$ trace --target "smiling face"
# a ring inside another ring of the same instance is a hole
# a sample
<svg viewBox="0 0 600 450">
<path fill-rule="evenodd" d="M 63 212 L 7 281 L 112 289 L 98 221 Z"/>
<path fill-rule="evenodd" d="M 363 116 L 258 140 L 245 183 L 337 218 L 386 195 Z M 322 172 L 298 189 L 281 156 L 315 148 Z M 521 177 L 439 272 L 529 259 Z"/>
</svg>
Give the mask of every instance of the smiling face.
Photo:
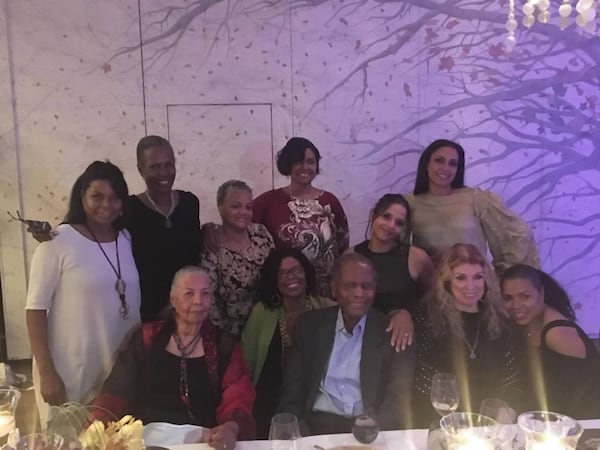
<svg viewBox="0 0 600 450">
<path fill-rule="evenodd" d="M 484 270 L 483 266 L 476 264 L 460 264 L 453 269 L 451 273 L 450 286 L 450 292 L 452 295 L 457 309 L 461 311 L 470 312 L 478 312 L 477 302 L 483 298 L 485 289 Z"/>
<path fill-rule="evenodd" d="M 318 162 L 314 151 L 310 148 L 306 148 L 304 154 L 304 159 L 301 161 L 293 164 L 291 168 L 291 174 L 290 172 L 291 181 L 297 184 L 306 185 L 311 184 L 317 173 Z"/>
<path fill-rule="evenodd" d="M 388 243 L 398 240 L 405 227 L 407 216 L 407 210 L 403 205 L 397 204 L 392 204 L 379 215 L 374 218 L 372 222 L 372 239 L 376 239 L 382 243 Z"/>
<path fill-rule="evenodd" d="M 150 193 L 160 194 L 161 193 L 168 193 L 171 191 L 176 175 L 175 160 L 173 152 L 170 148 L 162 146 L 160 147 L 151 147 L 143 151 L 143 155 L 138 164 L 138 169 L 140 174 L 143 178 Z"/>
<path fill-rule="evenodd" d="M 299 260 L 293 257 L 289 256 L 282 259 L 279 267 L 277 280 L 278 290 L 281 296 L 285 299 L 299 299 L 304 297 L 306 293 L 307 287 L 305 272 Z"/>
<path fill-rule="evenodd" d="M 456 175 L 459 161 L 459 156 L 457 150 L 451 147 L 445 146 L 434 151 L 427 166 L 427 173 L 430 186 L 432 185 L 441 188 L 449 188 Z"/>
<path fill-rule="evenodd" d="M 505 279 L 502 284 L 502 293 L 507 311 L 514 322 L 519 326 L 527 326 L 538 317 L 543 314 L 545 304 L 543 290 L 538 290 L 529 280 L 522 278 Z"/>
<path fill-rule="evenodd" d="M 98 226 L 103 227 L 111 224 L 118 218 L 122 211 L 122 201 L 114 191 L 110 183 L 106 180 L 95 180 L 90 183 L 88 187 L 81 195 L 82 206 L 86 217 L 86 222 L 91 226 Z"/>
<path fill-rule="evenodd" d="M 191 324 L 199 325 L 206 319 L 212 302 L 212 291 L 209 276 L 204 272 L 190 272 L 179 275 L 177 280 L 171 290 L 170 296 L 170 300 L 176 314 L 176 320 Z"/>
<path fill-rule="evenodd" d="M 244 189 L 230 188 L 226 193 L 222 203 L 218 207 L 223 223 L 235 229 L 244 230 L 251 223 L 253 211 L 252 208 L 252 204 L 253 200 L 252 195 L 249 191 Z"/>
<path fill-rule="evenodd" d="M 344 317 L 345 323 L 356 323 L 368 312 L 374 300 L 376 285 L 375 275 L 371 266 L 363 262 L 350 260 L 344 263 L 340 270 L 339 274 L 332 282 L 332 293 L 340 308 Z"/>
</svg>

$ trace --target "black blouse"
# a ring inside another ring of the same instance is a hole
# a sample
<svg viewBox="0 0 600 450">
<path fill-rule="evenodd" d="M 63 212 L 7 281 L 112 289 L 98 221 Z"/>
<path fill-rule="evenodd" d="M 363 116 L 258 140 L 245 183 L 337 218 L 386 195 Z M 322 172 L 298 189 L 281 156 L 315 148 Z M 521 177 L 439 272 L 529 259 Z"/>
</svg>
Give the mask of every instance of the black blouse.
<svg viewBox="0 0 600 450">
<path fill-rule="evenodd" d="M 541 344 L 540 348 L 528 346 L 523 342 L 522 362 L 526 376 L 528 399 L 527 409 L 546 409 L 568 415 L 578 419 L 594 419 L 600 417 L 600 355 L 593 343 L 582 329 L 573 322 L 566 320 L 554 320 L 545 325 L 541 334 Z M 586 347 L 586 358 L 578 358 L 560 354 L 548 348 L 545 341 L 546 334 L 551 329 L 560 326 L 574 327 Z"/>
<path fill-rule="evenodd" d="M 373 308 L 385 314 L 398 309 L 406 309 L 412 314 L 416 306 L 421 293 L 419 284 L 412 279 L 409 269 L 408 260 L 410 246 L 403 244 L 397 245 L 387 252 L 379 253 L 371 251 L 368 246 L 368 241 L 364 241 L 354 247 L 355 252 L 359 253 L 367 257 L 371 261 L 375 268 L 378 277 L 377 282 L 376 293 Z"/>
<path fill-rule="evenodd" d="M 187 265 L 198 265 L 201 246 L 199 211 L 199 202 L 196 196 L 189 192 L 178 191 L 179 201 L 170 217 L 171 228 L 165 227 L 165 216 L 148 207 L 135 195 L 130 196 L 125 205 L 123 218 L 125 226 L 130 232 L 132 239 L 132 248 L 139 275 L 141 294 L 141 321 L 146 322 L 159 319 L 159 312 L 168 304 L 170 287 L 175 272 L 180 268 Z"/>
<path fill-rule="evenodd" d="M 144 395 L 138 395 L 134 408 L 134 415 L 145 423 L 166 421 L 176 424 L 194 424 L 210 428 L 216 426 L 216 412 L 219 402 L 209 375 L 207 366 L 204 357 L 186 359 L 186 366 L 188 382 L 190 408 L 194 417 L 194 421 L 190 417 L 186 405 L 182 400 L 181 387 L 181 358 L 163 349 L 155 358 L 155 370 L 149 370 L 144 373 L 141 385 Z"/>
<path fill-rule="evenodd" d="M 426 322 L 426 316 L 423 309 L 419 309 L 413 317 L 417 335 L 417 358 L 413 396 L 415 421 L 417 426 L 426 427 L 430 425 L 431 421 L 440 418 L 430 403 L 431 380 L 434 374 L 440 372 L 455 373 L 460 393 L 459 410 L 478 412 L 482 400 L 486 398 L 499 398 L 505 401 L 515 409 L 520 410 L 522 391 L 522 382 L 516 354 L 516 342 L 512 333 L 506 332 L 494 340 L 489 337 L 484 323 L 480 321 L 480 313 L 461 312 L 464 333 L 474 351 L 475 358 L 470 358 L 470 350 L 464 338 L 446 335 L 440 336 L 433 336 Z M 479 326 L 479 339 L 476 334 Z"/>
</svg>

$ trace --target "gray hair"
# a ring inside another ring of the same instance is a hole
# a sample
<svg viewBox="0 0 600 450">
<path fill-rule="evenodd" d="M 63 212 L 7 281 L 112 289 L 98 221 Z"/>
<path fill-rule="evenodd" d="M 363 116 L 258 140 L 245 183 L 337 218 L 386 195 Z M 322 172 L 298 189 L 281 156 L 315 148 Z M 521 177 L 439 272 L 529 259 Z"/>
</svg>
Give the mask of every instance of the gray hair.
<svg viewBox="0 0 600 450">
<path fill-rule="evenodd" d="M 252 190 L 246 182 L 239 180 L 232 179 L 225 182 L 218 188 L 216 197 L 217 205 L 222 205 L 227 194 L 230 190 L 235 189 L 244 190 L 252 194 Z"/>
<path fill-rule="evenodd" d="M 355 263 L 362 264 L 368 266 L 372 273 L 375 283 L 377 280 L 377 273 L 370 259 L 363 255 L 359 253 L 353 252 L 349 252 L 343 254 L 337 258 L 334 264 L 331 277 L 332 281 L 337 281 L 340 279 L 342 270 L 345 265 L 351 263 Z"/>
<path fill-rule="evenodd" d="M 205 275 L 210 281 L 209 273 L 204 269 L 198 266 L 194 265 L 187 265 L 177 270 L 173 278 L 171 285 L 170 292 L 172 293 L 176 285 L 181 277 L 187 274 L 196 273 L 201 273 Z"/>
</svg>

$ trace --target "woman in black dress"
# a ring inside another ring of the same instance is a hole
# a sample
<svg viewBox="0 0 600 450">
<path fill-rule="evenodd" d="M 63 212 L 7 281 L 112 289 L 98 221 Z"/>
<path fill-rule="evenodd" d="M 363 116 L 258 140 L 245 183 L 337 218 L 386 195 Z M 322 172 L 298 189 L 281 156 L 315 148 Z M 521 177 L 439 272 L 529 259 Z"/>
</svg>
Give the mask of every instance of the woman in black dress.
<svg viewBox="0 0 600 450">
<path fill-rule="evenodd" d="M 453 373 L 456 377 L 460 393 L 459 410 L 479 412 L 481 401 L 486 398 L 501 398 L 514 408 L 521 397 L 520 375 L 515 354 L 512 328 L 503 306 L 494 271 L 473 244 L 455 244 L 445 252 L 434 276 L 433 286 L 424 307 L 417 310 L 414 317 L 417 339 L 417 359 L 413 399 L 416 427 L 429 425 L 431 421 L 439 417 L 430 403 L 431 380 L 434 374 L 440 372 Z"/>
<path fill-rule="evenodd" d="M 600 414 L 600 355 L 587 335 L 575 322 L 575 315 L 568 296 L 562 287 L 552 278 L 542 271 L 526 265 L 515 265 L 506 270 L 502 279 L 502 291 L 507 309 L 512 319 L 522 332 L 523 347 L 522 361 L 528 387 L 526 391 L 528 395 L 527 409 L 541 409 L 554 411 L 581 419 L 597 418 Z"/>
<path fill-rule="evenodd" d="M 129 197 L 124 206 L 123 218 L 126 228 L 131 232 L 134 257 L 139 272 L 141 295 L 141 322 L 157 320 L 161 312 L 169 303 L 169 293 L 171 281 L 176 271 L 183 266 L 198 264 L 201 246 L 199 211 L 199 202 L 196 196 L 189 192 L 172 189 L 176 174 L 174 153 L 169 141 L 159 136 L 146 136 L 140 140 L 137 146 L 137 167 L 146 185 L 146 191 Z"/>
<path fill-rule="evenodd" d="M 377 289 L 373 308 L 390 316 L 389 328 L 392 344 L 398 350 L 403 349 L 412 344 L 413 334 L 412 316 L 419 299 L 424 293 L 429 284 L 433 269 L 432 261 L 424 250 L 408 244 L 408 238 L 410 234 L 410 211 L 408 203 L 401 194 L 385 194 L 375 205 L 371 212 L 368 226 L 365 234 L 368 239 L 353 247 L 354 251 L 363 255 L 370 259 L 377 273 Z"/>
</svg>

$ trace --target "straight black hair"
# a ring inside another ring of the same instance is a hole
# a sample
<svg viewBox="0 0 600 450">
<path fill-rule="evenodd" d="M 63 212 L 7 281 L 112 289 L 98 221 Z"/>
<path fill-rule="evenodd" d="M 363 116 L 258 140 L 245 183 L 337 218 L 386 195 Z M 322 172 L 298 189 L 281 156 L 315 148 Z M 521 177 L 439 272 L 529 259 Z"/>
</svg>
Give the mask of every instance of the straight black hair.
<svg viewBox="0 0 600 450">
<path fill-rule="evenodd" d="M 456 150 L 458 155 L 458 162 L 457 171 L 455 176 L 451 183 L 451 188 L 456 189 L 465 187 L 464 183 L 465 165 L 465 156 L 463 147 L 456 142 L 444 139 L 440 139 L 434 141 L 425 149 L 421 155 L 418 163 L 417 174 L 413 191 L 413 195 L 419 195 L 427 193 L 429 190 L 429 180 L 427 170 L 428 165 L 434 152 L 443 147 L 450 147 Z"/>
</svg>

